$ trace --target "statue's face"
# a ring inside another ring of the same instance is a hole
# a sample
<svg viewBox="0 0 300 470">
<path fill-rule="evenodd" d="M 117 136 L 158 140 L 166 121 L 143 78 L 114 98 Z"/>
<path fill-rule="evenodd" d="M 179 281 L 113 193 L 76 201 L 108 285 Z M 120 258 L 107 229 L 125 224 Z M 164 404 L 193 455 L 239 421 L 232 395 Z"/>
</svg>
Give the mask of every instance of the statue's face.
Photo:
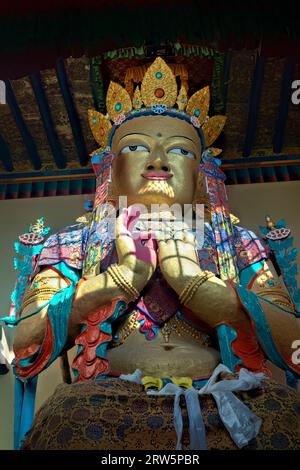
<svg viewBox="0 0 300 470">
<path fill-rule="evenodd" d="M 198 168 L 202 152 L 200 140 L 197 131 L 191 124 L 179 119 L 166 116 L 145 116 L 130 120 L 121 125 L 114 135 L 112 143 L 112 150 L 116 156 L 113 162 L 113 188 L 116 196 L 127 196 L 128 205 L 141 203 L 149 207 L 152 203 L 169 204 L 178 203 L 182 205 L 192 203 L 196 189 L 198 176 Z"/>
</svg>

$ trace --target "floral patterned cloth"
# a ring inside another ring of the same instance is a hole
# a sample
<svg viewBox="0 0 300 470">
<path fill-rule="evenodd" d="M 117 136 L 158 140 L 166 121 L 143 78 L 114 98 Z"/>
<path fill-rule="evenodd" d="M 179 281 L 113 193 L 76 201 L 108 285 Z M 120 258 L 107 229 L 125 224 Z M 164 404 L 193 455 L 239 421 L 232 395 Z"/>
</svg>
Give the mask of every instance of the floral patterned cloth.
<svg viewBox="0 0 300 470">
<path fill-rule="evenodd" d="M 51 450 L 56 449 L 75 450 L 175 450 L 177 438 L 173 423 L 173 410 L 174 398 L 170 396 L 147 396 L 142 385 L 114 378 L 104 379 L 78 383 L 70 385 L 64 384 L 58 386 L 53 396 L 48 399 L 37 413 L 32 429 L 28 434 L 23 444 L 23 450 Z M 238 394 L 245 404 L 258 416 L 262 418 L 263 424 L 258 436 L 244 449 L 274 449 L 283 450 L 300 448 L 300 395 L 289 388 L 265 379 L 262 389 Z M 212 450 L 236 450 L 235 446 L 219 417 L 214 399 L 210 396 L 201 396 L 200 401 L 205 426 L 208 448 Z M 188 417 L 183 397 L 181 405 L 184 425 L 182 443 L 185 450 L 189 449 Z"/>
<path fill-rule="evenodd" d="M 52 235 L 46 240 L 39 257 L 38 265 L 52 265 L 64 260 L 68 266 L 78 269 L 82 269 L 82 264 L 88 244 L 87 235 L 88 237 L 89 227 L 87 223 L 78 223 L 78 224 L 70 226 L 57 233 Z M 256 262 L 264 258 L 268 258 L 269 254 L 267 246 L 262 239 L 257 236 L 254 232 L 238 226 L 234 226 L 234 243 L 237 254 L 238 265 L 239 271 Z M 199 258 L 202 269 L 209 270 L 218 275 L 218 259 L 214 235 L 213 231 L 210 224 L 206 223 L 204 229 L 203 245 L 198 247 Z M 108 257 L 102 261 L 101 267 L 104 271 L 110 263 L 117 260 L 114 248 Z M 95 243 L 97 236 L 101 237 L 101 230 L 94 230 L 92 242 Z"/>
</svg>

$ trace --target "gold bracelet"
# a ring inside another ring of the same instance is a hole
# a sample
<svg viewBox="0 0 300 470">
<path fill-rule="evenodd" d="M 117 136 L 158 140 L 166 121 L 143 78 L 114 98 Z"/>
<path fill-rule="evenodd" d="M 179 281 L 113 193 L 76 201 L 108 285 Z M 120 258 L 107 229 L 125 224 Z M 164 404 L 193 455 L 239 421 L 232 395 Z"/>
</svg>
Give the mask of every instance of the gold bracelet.
<svg viewBox="0 0 300 470">
<path fill-rule="evenodd" d="M 134 300 L 139 297 L 139 293 L 137 289 L 125 278 L 117 264 L 109 266 L 108 270 L 107 270 L 116 284 L 131 297 L 133 297 L 133 301 Z"/>
<path fill-rule="evenodd" d="M 52 287 L 45 287 L 43 288 L 39 288 L 29 289 L 25 297 L 28 298 L 39 295 L 40 294 L 44 295 L 45 294 L 50 294 L 54 295 L 59 289 Z"/>
<path fill-rule="evenodd" d="M 29 298 L 31 299 L 26 299 L 22 304 L 22 309 L 23 309 L 32 304 L 36 302 L 37 301 L 47 301 L 51 300 L 53 296 L 39 296 L 41 295 L 34 297 Z"/>
<path fill-rule="evenodd" d="M 127 280 L 121 271 L 119 265 L 115 264 L 108 267 L 107 271 L 117 286 L 121 288 L 128 296 L 134 300 L 138 298 L 140 294 L 138 290 Z"/>
<path fill-rule="evenodd" d="M 29 289 L 23 300 L 23 303 L 22 308 L 24 308 L 33 303 L 37 301 L 44 300 L 49 300 L 57 293 L 59 289 L 55 288 L 47 287 L 43 287 L 45 288 L 39 288 Z"/>
<path fill-rule="evenodd" d="M 179 300 L 181 304 L 186 305 L 192 298 L 200 286 L 204 283 L 210 278 L 214 276 L 213 272 L 208 271 L 204 271 L 203 273 L 197 275 L 193 278 L 191 280 L 183 290 L 179 297 Z"/>
<path fill-rule="evenodd" d="M 31 293 L 26 295 L 24 298 L 23 302 L 31 301 L 33 299 L 35 300 L 40 297 L 45 297 L 45 296 L 50 298 L 58 292 L 58 290 L 56 289 L 52 291 L 47 291 L 31 292 Z"/>
</svg>

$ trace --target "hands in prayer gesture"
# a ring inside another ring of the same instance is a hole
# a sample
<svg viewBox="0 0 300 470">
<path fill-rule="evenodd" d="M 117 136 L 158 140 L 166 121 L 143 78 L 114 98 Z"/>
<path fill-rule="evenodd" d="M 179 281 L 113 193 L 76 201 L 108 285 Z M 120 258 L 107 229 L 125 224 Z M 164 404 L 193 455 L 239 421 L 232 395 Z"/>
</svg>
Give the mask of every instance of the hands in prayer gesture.
<svg viewBox="0 0 300 470">
<path fill-rule="evenodd" d="M 162 225 L 160 229 L 153 231 L 140 230 L 139 232 L 135 231 L 136 223 L 141 220 L 145 220 L 149 223 L 152 219 L 150 214 L 141 216 L 140 212 L 132 206 L 124 210 L 118 218 L 116 226 L 116 244 L 119 260 L 119 264 L 130 272 L 132 281 L 136 288 L 140 290 L 146 285 L 152 275 L 158 263 L 163 275 L 171 287 L 178 293 L 182 290 L 185 284 L 193 277 L 201 272 L 197 255 L 194 236 L 188 229 L 188 227 L 182 224 L 181 229 L 176 232 L 172 235 L 167 233 Z M 175 222 L 174 217 L 171 213 L 161 213 L 160 218 L 161 222 L 170 221 Z"/>
</svg>

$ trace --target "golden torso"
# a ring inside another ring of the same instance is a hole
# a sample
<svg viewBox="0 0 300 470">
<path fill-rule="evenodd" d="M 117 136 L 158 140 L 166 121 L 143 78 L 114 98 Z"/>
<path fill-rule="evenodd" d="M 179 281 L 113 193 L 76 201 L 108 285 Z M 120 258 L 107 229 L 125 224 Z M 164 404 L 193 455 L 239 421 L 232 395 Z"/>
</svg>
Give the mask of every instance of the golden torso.
<svg viewBox="0 0 300 470">
<path fill-rule="evenodd" d="M 159 329 L 156 338 L 150 341 L 146 339 L 144 334 L 140 332 L 137 322 L 132 318 L 126 321 L 120 328 L 118 332 L 122 339 L 121 344 L 115 343 L 112 348 L 108 349 L 107 357 L 113 372 L 126 374 L 133 373 L 136 369 L 140 369 L 143 375 L 158 377 L 183 376 L 194 378 L 200 378 L 210 375 L 220 361 L 220 356 L 218 351 L 207 345 L 207 336 L 190 327 L 185 321 L 174 317 L 168 321 L 165 328 Z M 166 335 L 167 330 L 171 331 L 170 335 Z"/>
</svg>

